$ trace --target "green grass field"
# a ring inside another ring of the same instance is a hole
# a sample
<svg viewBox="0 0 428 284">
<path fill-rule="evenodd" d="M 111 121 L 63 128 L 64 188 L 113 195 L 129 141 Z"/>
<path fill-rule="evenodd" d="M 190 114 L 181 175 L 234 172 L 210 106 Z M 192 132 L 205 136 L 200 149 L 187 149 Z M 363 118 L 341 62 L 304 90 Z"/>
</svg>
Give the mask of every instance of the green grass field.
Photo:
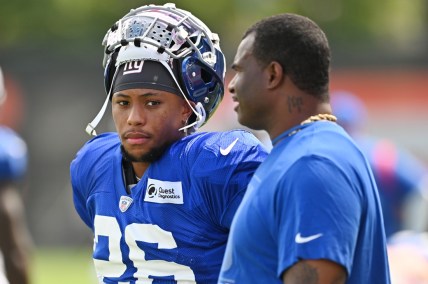
<svg viewBox="0 0 428 284">
<path fill-rule="evenodd" d="M 97 283 L 90 249 L 62 248 L 37 248 L 34 253 L 32 261 L 32 284 L 93 284 Z"/>
</svg>

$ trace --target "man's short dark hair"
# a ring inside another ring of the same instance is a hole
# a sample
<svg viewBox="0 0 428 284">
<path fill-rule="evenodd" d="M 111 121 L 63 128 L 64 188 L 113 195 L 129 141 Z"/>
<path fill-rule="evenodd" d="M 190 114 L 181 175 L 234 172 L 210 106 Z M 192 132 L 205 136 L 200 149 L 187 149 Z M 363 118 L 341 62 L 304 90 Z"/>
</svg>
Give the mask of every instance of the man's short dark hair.
<svg viewBox="0 0 428 284">
<path fill-rule="evenodd" d="M 273 61 L 280 63 L 284 71 L 298 88 L 321 99 L 325 99 L 328 95 L 329 73 L 331 56 L 328 41 L 324 33 L 316 23 L 309 19 L 299 15 L 286 13 L 269 17 L 262 20 L 256 23 L 245 32 L 244 38 L 254 32 L 255 40 L 253 46 L 253 54 L 258 61 L 265 66 Z"/>
</svg>

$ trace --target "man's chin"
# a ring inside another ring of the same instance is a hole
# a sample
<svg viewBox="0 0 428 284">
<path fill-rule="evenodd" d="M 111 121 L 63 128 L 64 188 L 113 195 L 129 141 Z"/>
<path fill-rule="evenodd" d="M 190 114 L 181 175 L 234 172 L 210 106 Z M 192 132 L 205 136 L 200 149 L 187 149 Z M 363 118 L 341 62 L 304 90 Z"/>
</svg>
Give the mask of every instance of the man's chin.
<svg viewBox="0 0 428 284">
<path fill-rule="evenodd" d="M 148 151 L 144 153 L 138 153 L 138 151 L 133 151 L 127 150 L 122 144 L 121 146 L 122 154 L 125 159 L 129 161 L 134 162 L 151 163 L 158 160 L 163 154 L 164 153 L 166 148 L 166 146 L 153 148 Z"/>
</svg>

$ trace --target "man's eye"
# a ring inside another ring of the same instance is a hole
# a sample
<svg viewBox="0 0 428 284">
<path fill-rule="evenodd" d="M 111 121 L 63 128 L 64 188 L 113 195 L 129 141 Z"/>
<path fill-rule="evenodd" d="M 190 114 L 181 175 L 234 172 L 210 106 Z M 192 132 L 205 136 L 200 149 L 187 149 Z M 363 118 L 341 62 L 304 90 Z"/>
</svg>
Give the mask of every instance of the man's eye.
<svg viewBox="0 0 428 284">
<path fill-rule="evenodd" d="M 160 104 L 160 102 L 158 101 L 151 101 L 147 102 L 147 105 L 150 106 L 155 106 Z"/>
<path fill-rule="evenodd" d="M 129 102 L 127 101 L 119 101 L 116 103 L 122 106 L 130 105 L 129 104 Z"/>
</svg>

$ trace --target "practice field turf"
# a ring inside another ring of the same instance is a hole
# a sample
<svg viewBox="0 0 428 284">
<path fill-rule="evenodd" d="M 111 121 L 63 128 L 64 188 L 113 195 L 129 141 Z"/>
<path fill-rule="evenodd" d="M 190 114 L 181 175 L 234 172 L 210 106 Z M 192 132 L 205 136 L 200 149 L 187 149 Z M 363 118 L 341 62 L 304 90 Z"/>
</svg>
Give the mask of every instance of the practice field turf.
<svg viewBox="0 0 428 284">
<path fill-rule="evenodd" d="M 81 249 L 71 248 L 37 248 L 34 253 L 32 261 L 32 284 L 93 284 L 98 283 L 96 279 L 95 273 L 91 256 L 90 248 Z"/>
</svg>

